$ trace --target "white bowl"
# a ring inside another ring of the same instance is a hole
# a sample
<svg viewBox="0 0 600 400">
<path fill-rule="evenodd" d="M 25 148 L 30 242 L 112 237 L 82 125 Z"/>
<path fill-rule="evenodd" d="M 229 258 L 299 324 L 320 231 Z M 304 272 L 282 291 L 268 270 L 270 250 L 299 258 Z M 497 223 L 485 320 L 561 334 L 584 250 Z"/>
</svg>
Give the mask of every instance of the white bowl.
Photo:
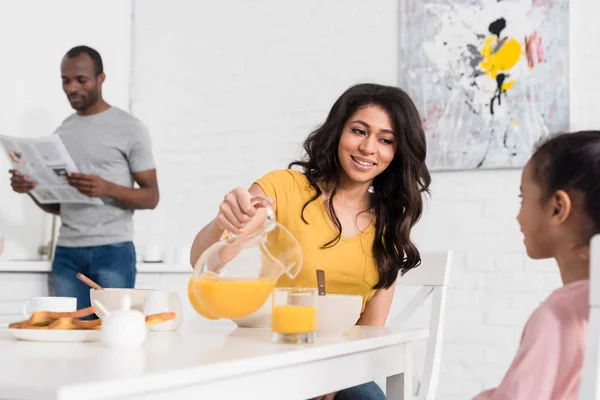
<svg viewBox="0 0 600 400">
<path fill-rule="evenodd" d="M 318 296 L 317 327 L 317 335 L 341 335 L 353 327 L 359 319 L 362 309 L 363 296 L 358 295 L 328 294 L 324 296 Z"/>
<path fill-rule="evenodd" d="M 106 288 L 102 290 L 90 289 L 90 298 L 91 304 L 95 306 L 94 301 L 96 300 L 100 301 L 109 312 L 121 309 L 122 305 L 122 300 L 125 295 L 128 294 L 131 300 L 131 308 L 144 313 L 144 304 L 147 294 L 153 289 L 137 289 L 115 288 Z M 101 318 L 105 315 L 99 307 L 96 307 L 96 315 Z"/>
<path fill-rule="evenodd" d="M 261 308 L 255 312 L 245 317 L 233 319 L 232 320 L 238 327 L 245 328 L 261 328 L 270 327 L 271 323 L 272 313 L 272 296 L 269 296 Z"/>
</svg>

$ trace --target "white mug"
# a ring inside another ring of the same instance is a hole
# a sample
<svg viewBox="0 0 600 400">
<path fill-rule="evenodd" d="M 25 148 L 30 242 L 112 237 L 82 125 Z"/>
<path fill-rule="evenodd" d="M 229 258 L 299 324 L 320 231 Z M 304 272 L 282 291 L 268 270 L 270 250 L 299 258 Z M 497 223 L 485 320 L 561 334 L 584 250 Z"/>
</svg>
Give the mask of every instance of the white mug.
<svg viewBox="0 0 600 400">
<path fill-rule="evenodd" d="M 77 299 L 74 297 L 34 297 L 33 299 L 25 302 L 22 310 L 25 317 L 29 318 L 33 312 L 38 311 L 63 312 L 72 312 L 77 310 Z"/>
<path fill-rule="evenodd" d="M 162 262 L 163 250 L 161 247 L 157 246 L 149 246 L 144 249 L 143 256 L 143 260 L 146 262 Z"/>
<path fill-rule="evenodd" d="M 182 308 L 179 294 L 176 292 L 162 291 L 156 290 L 148 292 L 148 294 L 144 303 L 144 314 L 147 315 L 155 314 L 165 312 L 175 312 L 177 316 L 172 320 L 168 321 L 148 327 L 149 330 L 158 331 L 170 331 L 175 330 L 182 324 Z"/>
</svg>

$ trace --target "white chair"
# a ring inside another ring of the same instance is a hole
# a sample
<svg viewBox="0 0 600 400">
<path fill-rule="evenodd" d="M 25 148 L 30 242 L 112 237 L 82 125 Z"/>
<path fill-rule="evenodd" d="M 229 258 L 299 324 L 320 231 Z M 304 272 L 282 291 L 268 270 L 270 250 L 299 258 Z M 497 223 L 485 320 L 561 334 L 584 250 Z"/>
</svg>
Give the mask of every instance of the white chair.
<svg viewBox="0 0 600 400">
<path fill-rule="evenodd" d="M 441 364 L 441 356 L 446 298 L 446 292 L 452 259 L 452 251 L 444 252 L 421 252 L 422 261 L 420 266 L 411 270 L 398 280 L 396 291 L 401 292 L 405 286 L 422 286 L 414 296 L 401 310 L 397 315 L 392 317 L 388 325 L 391 329 L 400 329 L 427 299 L 432 295 L 431 312 L 429 326 L 430 335 L 426 346 L 424 367 L 420 379 L 413 377 L 415 392 L 414 399 L 423 400 L 434 400 L 438 383 Z M 400 387 L 399 394 L 404 391 Z"/>
<path fill-rule="evenodd" d="M 584 361 L 579 391 L 579 400 L 600 400 L 600 235 L 597 235 L 592 238 L 590 246 L 590 308 L 588 332 Z"/>
</svg>

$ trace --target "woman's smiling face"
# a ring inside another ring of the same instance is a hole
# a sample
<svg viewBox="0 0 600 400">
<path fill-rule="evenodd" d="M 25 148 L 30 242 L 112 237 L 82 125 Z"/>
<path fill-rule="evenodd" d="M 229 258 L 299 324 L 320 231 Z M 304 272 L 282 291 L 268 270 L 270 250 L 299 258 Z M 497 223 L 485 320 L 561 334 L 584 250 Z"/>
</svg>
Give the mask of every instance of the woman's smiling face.
<svg viewBox="0 0 600 400">
<path fill-rule="evenodd" d="M 344 125 L 338 147 L 338 157 L 343 170 L 343 174 L 350 182 L 363 183 L 371 182 L 375 177 L 383 172 L 390 164 L 394 158 L 397 147 L 397 142 L 390 117 L 386 111 L 377 105 L 367 105 L 357 110 Z"/>
</svg>

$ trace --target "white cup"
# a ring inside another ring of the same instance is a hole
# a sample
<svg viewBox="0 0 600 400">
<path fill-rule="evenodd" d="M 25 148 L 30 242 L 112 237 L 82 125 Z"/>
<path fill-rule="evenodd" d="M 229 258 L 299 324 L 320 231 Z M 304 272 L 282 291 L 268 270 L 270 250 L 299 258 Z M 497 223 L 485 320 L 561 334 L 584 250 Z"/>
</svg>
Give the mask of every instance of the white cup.
<svg viewBox="0 0 600 400">
<path fill-rule="evenodd" d="M 177 316 L 172 320 L 168 321 L 148 327 L 149 330 L 158 331 L 170 331 L 175 330 L 182 324 L 182 308 L 180 298 L 178 292 L 161 291 L 158 290 L 149 292 L 144 303 L 144 314 L 147 315 L 155 314 L 165 312 L 175 312 Z"/>
<path fill-rule="evenodd" d="M 77 310 L 77 299 L 73 297 L 35 297 L 31 300 L 26 301 L 23 307 L 23 313 L 28 319 L 34 311 L 64 312 L 72 312 Z"/>
<path fill-rule="evenodd" d="M 146 262 L 161 262 L 163 257 L 163 249 L 159 246 L 149 246 L 144 249 L 143 260 Z"/>
</svg>

